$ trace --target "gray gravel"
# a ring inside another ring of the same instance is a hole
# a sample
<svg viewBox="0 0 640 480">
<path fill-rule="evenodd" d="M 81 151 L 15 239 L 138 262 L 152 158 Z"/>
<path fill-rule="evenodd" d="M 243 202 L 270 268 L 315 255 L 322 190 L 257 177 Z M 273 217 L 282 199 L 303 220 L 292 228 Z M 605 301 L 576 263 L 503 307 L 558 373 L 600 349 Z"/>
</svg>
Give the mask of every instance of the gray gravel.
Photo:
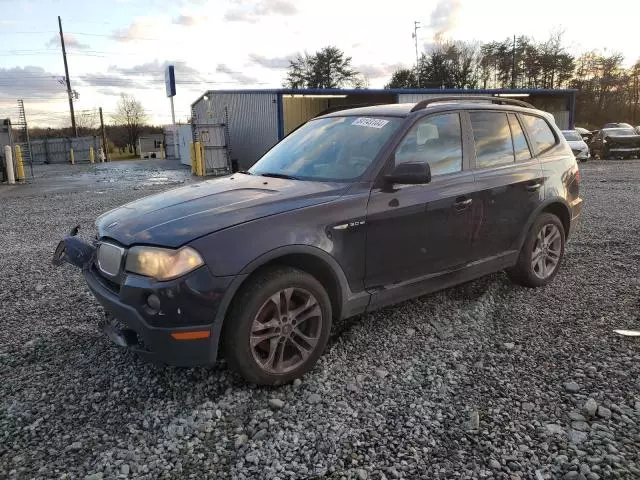
<svg viewBox="0 0 640 480">
<path fill-rule="evenodd" d="M 566 262 L 552 286 L 536 290 L 514 287 L 502 273 L 338 324 L 319 365 L 298 383 L 276 389 L 248 386 L 222 365 L 196 369 L 165 368 L 146 363 L 112 345 L 95 327 L 104 313 L 85 287 L 79 273 L 68 267 L 53 269 L 48 262 L 57 240 L 79 221 L 88 236 L 95 215 L 135 198 L 193 180 L 187 170 L 162 171 L 164 161 L 120 165 L 60 167 L 54 173 L 68 176 L 61 186 L 49 169 L 36 186 L 10 188 L 0 185 L 0 243 L 4 255 L 0 267 L 0 478 L 108 479 L 113 478 L 278 478 L 387 479 L 398 478 L 595 479 L 640 477 L 640 341 L 613 335 L 613 328 L 640 328 L 640 161 L 590 162 L 582 166 L 586 213 L 567 247 Z M 580 389 L 566 388 L 573 381 Z"/>
</svg>

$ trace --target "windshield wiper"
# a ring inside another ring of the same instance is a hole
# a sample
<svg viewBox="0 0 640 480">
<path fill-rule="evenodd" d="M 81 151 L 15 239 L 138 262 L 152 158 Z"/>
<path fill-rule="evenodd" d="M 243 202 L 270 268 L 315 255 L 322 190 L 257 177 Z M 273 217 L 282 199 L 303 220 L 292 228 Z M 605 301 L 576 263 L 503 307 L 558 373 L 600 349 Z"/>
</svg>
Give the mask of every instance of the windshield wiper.
<svg viewBox="0 0 640 480">
<path fill-rule="evenodd" d="M 278 178 L 294 180 L 298 180 L 298 178 L 294 176 L 289 175 L 280 173 L 272 173 L 268 172 L 266 173 L 262 173 L 259 175 L 266 177 Z"/>
<path fill-rule="evenodd" d="M 237 173 L 248 175 L 252 175 L 252 173 L 246 170 L 239 170 Z"/>
</svg>

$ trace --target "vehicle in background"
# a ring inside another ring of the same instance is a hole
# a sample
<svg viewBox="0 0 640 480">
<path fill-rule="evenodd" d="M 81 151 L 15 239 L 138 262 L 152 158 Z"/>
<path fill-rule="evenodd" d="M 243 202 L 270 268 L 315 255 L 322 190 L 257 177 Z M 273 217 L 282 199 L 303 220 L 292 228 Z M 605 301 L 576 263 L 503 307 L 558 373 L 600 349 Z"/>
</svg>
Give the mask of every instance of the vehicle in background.
<svg viewBox="0 0 640 480">
<path fill-rule="evenodd" d="M 606 123 L 603 127 L 603 129 L 618 128 L 633 128 L 630 124 L 622 122 L 618 123 L 619 122 L 614 122 L 610 123 Z"/>
<path fill-rule="evenodd" d="M 471 103 L 487 97 L 466 97 L 431 98 L 415 104 L 395 104 L 350 109 L 321 115 L 298 128 L 264 154 L 249 170 L 201 182 L 140 199 L 101 215 L 96 222 L 98 233 L 90 244 L 71 234 L 58 244 L 53 263 L 68 262 L 82 269 L 86 282 L 109 316 L 103 329 L 119 345 L 168 364 L 189 366 L 213 364 L 222 350 L 230 367 L 252 383 L 274 385 L 288 383 L 311 369 L 324 349 L 334 322 L 503 270 L 517 283 L 533 288 L 550 284 L 560 269 L 566 240 L 582 210 L 579 166 L 560 130 L 545 113 L 524 102 L 498 97 L 499 104 Z"/>
<path fill-rule="evenodd" d="M 578 132 L 586 143 L 589 143 L 591 139 L 595 133 L 594 131 L 591 131 L 585 128 L 579 127 L 575 127 L 574 131 Z"/>
<path fill-rule="evenodd" d="M 607 128 L 599 131 L 593 138 L 590 147 L 592 156 L 604 159 L 622 159 L 631 158 L 640 155 L 640 134 L 633 128 Z"/>
<path fill-rule="evenodd" d="M 590 157 L 590 151 L 588 146 L 581 135 L 577 130 L 563 130 L 562 133 L 570 147 L 574 155 L 578 161 L 582 162 L 586 162 Z"/>
</svg>

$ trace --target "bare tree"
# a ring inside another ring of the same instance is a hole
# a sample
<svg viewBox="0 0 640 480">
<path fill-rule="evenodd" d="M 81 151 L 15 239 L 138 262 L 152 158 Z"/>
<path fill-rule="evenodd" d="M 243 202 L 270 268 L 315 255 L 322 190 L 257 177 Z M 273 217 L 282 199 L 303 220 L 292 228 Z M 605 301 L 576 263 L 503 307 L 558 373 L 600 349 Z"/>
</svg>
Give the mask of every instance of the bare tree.
<svg viewBox="0 0 640 480">
<path fill-rule="evenodd" d="M 98 117 L 96 111 L 88 111 L 84 112 L 80 112 L 76 114 L 76 122 L 77 128 L 79 135 L 88 135 L 94 133 L 97 128 L 98 124 Z"/>
<path fill-rule="evenodd" d="M 129 144 L 133 146 L 134 152 L 137 155 L 137 142 L 141 132 L 142 127 L 145 123 L 148 117 L 140 101 L 123 92 L 119 101 L 116 107 L 116 112 L 112 117 L 113 123 L 122 125 L 126 128 Z"/>
</svg>

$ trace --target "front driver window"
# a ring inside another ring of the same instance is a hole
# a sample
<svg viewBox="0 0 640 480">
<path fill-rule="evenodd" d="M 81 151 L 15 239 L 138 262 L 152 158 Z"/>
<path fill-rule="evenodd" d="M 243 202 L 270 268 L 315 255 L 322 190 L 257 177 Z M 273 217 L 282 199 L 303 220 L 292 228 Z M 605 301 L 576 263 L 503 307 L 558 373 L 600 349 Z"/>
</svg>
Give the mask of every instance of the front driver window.
<svg viewBox="0 0 640 480">
<path fill-rule="evenodd" d="M 462 146 L 460 118 L 458 113 L 446 113 L 427 117 L 417 122 L 407 134 L 395 152 L 395 165 L 412 161 L 423 161 L 429 164 L 432 176 L 443 175 L 462 171 Z"/>
</svg>

